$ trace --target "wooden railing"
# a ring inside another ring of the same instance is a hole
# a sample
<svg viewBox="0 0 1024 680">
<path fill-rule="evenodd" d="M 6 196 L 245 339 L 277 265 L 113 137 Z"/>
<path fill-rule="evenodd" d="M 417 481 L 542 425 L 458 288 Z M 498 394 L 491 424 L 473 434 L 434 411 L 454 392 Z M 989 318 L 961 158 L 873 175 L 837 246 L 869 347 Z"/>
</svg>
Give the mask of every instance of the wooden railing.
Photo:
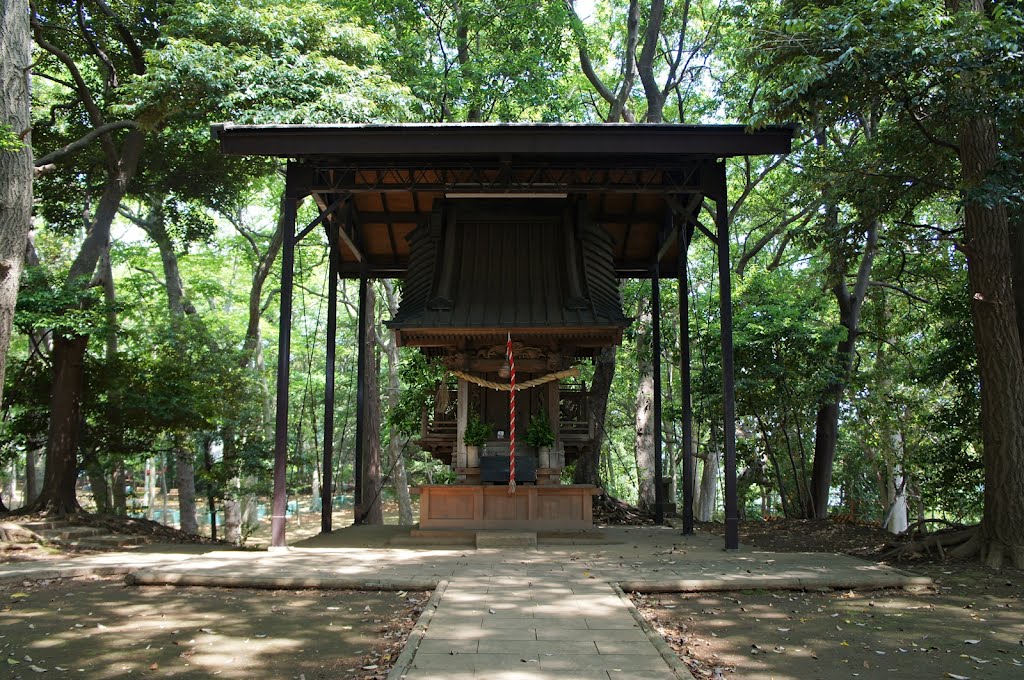
<svg viewBox="0 0 1024 680">
<path fill-rule="evenodd" d="M 575 387 L 563 387 L 560 391 L 559 407 L 560 417 L 559 429 L 562 438 L 572 440 L 588 439 L 594 437 L 594 425 L 589 406 L 588 393 L 583 389 Z M 447 407 L 442 411 L 424 407 L 421 418 L 421 438 L 429 441 L 454 440 L 457 433 L 457 391 L 449 390 Z"/>
</svg>

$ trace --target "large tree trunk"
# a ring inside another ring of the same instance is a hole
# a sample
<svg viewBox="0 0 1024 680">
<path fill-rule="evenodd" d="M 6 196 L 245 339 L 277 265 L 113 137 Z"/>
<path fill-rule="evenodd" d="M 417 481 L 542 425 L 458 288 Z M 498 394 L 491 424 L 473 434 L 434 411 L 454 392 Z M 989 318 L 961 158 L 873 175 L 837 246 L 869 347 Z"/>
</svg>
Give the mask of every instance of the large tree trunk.
<svg viewBox="0 0 1024 680">
<path fill-rule="evenodd" d="M 38 504 L 48 511 L 61 515 L 75 512 L 80 509 L 75 493 L 75 486 L 78 470 L 77 463 L 81 414 L 81 402 L 84 383 L 84 357 L 88 338 L 84 336 L 68 336 L 58 335 L 54 338 L 53 355 L 53 383 L 47 441 L 46 467 L 43 488 Z"/>
<path fill-rule="evenodd" d="M 46 473 L 43 491 L 35 507 L 59 514 L 64 514 L 77 510 L 78 505 L 74 495 L 80 434 L 80 413 L 84 381 L 83 368 L 88 336 L 74 336 L 56 335 L 54 339 L 54 377 L 51 400 L 51 414 L 47 440 Z M 120 203 L 135 172 L 144 144 L 144 133 L 132 129 L 127 134 L 121 154 L 105 185 L 92 225 L 70 269 L 64 288 L 70 291 L 78 291 L 91 280 L 99 259 L 109 242 L 110 228 Z"/>
<path fill-rule="evenodd" d="M 182 531 L 191 534 L 198 534 L 198 527 L 196 511 L 194 464 L 194 453 L 176 437 L 175 442 L 175 465 L 177 474 L 178 496 L 180 516 L 180 522 L 179 526 Z"/>
<path fill-rule="evenodd" d="M 654 383 L 651 340 L 651 310 L 643 309 L 637 322 L 636 346 L 639 380 L 636 396 L 635 441 L 635 457 L 638 487 L 638 507 L 653 511 L 655 505 L 654 462 L 655 437 L 661 433 L 654 433 L 654 414 L 653 393 Z"/>
<path fill-rule="evenodd" d="M 964 248 L 967 257 L 975 340 L 981 384 L 981 413 L 985 474 L 984 508 L 980 531 L 982 558 L 990 567 L 999 568 L 1006 559 L 1016 568 L 1024 568 L 1024 417 L 1024 363 L 1013 295 L 1007 212 L 1003 205 L 988 206 L 979 201 L 967 201 L 964 210 L 965 239 Z M 959 142 L 963 181 L 968 190 L 981 185 L 996 165 L 998 146 L 995 124 L 991 119 L 980 116 L 963 122 Z M 982 0 L 975 0 L 976 11 L 982 11 Z"/>
<path fill-rule="evenodd" d="M 0 125 L 7 125 L 14 134 L 20 136 L 23 143 L 18 151 L 0 151 L 0 403 L 2 403 L 6 358 L 10 342 L 13 318 L 25 249 L 26 238 L 31 224 L 31 216 L 33 169 L 31 142 L 28 134 L 31 127 L 29 81 L 32 45 L 29 28 L 29 3 L 24 0 L 4 0 L 0 20 Z"/>
<path fill-rule="evenodd" d="M 362 505 L 356 509 L 365 524 L 383 524 L 382 504 L 380 496 L 382 484 L 380 434 L 381 428 L 380 397 L 379 393 L 376 354 L 375 325 L 375 309 L 376 303 L 373 285 L 367 285 L 366 305 L 367 309 L 365 335 L 366 340 L 362 350 L 366 359 L 366 368 L 363 378 L 364 407 L 363 448 L 362 475 Z"/>
</svg>

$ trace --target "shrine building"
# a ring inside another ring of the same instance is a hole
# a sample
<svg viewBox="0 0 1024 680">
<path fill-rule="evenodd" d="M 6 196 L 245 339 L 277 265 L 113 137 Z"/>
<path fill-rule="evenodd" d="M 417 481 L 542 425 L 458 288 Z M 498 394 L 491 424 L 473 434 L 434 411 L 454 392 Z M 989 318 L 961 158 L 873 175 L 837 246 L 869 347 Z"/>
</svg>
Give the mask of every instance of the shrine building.
<svg viewBox="0 0 1024 680">
<path fill-rule="evenodd" d="M 281 358 L 289 356 L 295 243 L 319 228 L 326 234 L 330 271 L 324 437 L 322 530 L 331 531 L 335 345 L 338 278 L 359 279 L 360 335 L 364 332 L 368 283 L 377 277 L 403 280 L 399 311 L 387 322 L 400 346 L 415 347 L 448 370 L 430 407 L 424 407 L 418 445 L 453 468 L 455 484 L 420 486 L 420 531 L 443 529 L 585 530 L 592 527 L 592 485 L 562 484 L 562 468 L 593 452 L 600 440 L 586 382 L 578 369 L 608 347 L 618 345 L 631 321 L 623 313 L 619 279 L 651 278 L 655 433 L 662 424 L 660 279 L 675 279 L 679 289 L 680 380 L 683 441 L 691 441 L 690 366 L 686 263 L 689 244 L 697 234 L 717 243 L 723 367 L 726 549 L 739 548 L 728 205 L 725 158 L 789 153 L 794 129 L 783 126 L 753 130 L 731 125 L 619 124 L 525 124 L 267 125 L 216 124 L 212 130 L 224 154 L 287 158 L 279 348 Z M 289 363 L 278 361 L 272 545 L 284 546 Z M 362 385 L 367 366 L 365 337 L 359 337 L 355 499 L 357 523 L 365 501 L 361 476 L 365 402 Z M 683 533 L 693 532 L 693 457 L 687 450 L 683 458 Z M 664 496 L 661 438 L 655 436 L 655 514 L 659 523 L 670 503 Z M 320 213 L 311 223 L 296 228 L 297 205 L 309 197 Z M 510 408 L 511 379 L 516 381 L 514 409 Z"/>
</svg>

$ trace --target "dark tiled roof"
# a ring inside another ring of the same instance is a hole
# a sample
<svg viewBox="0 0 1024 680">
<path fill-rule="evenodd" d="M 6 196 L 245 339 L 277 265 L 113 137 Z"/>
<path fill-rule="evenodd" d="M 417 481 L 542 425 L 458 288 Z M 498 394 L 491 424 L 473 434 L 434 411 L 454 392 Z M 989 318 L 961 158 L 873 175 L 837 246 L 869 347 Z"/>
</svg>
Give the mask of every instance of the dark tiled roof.
<svg viewBox="0 0 1024 680">
<path fill-rule="evenodd" d="M 399 330 L 413 329 L 492 328 L 561 328 L 624 327 L 629 323 L 623 314 L 613 262 L 612 239 L 598 226 L 584 226 L 578 233 L 560 208 L 563 202 L 547 215 L 520 215 L 498 202 L 491 217 L 480 215 L 458 220 L 446 229 L 440 229 L 437 215 L 430 225 L 421 226 L 409 235 L 410 263 L 399 313 L 388 325 Z M 444 255 L 453 258 L 449 283 L 444 281 L 446 266 Z M 444 238 L 454 238 L 454 244 L 444 244 Z"/>
</svg>

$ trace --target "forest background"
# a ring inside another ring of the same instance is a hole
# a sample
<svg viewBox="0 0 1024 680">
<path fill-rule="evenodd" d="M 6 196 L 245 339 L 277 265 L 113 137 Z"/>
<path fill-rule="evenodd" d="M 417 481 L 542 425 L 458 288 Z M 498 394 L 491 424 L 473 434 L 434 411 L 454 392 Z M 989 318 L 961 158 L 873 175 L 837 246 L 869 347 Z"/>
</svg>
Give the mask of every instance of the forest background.
<svg viewBox="0 0 1024 680">
<path fill-rule="evenodd" d="M 785 158 L 735 159 L 729 163 L 741 506 L 745 517 L 821 517 L 838 513 L 901 531 L 916 520 L 980 523 L 957 540 L 959 553 L 1024 567 L 1024 217 L 1020 204 L 1024 22 L 1019 1 L 596 0 L 423 0 L 139 2 L 135 0 L 4 1 L 1 27 L 3 100 L 0 106 L 0 356 L 6 356 L 0 455 L 8 504 L 57 512 L 76 510 L 79 471 L 85 472 L 96 509 L 125 514 L 133 504 L 126 488 L 159 483 L 177 487 L 183 530 L 196 532 L 196 496 L 225 509 L 225 537 L 238 541 L 254 519 L 252 499 L 268 492 L 273 416 L 282 168 L 271 160 L 223 158 L 209 135 L 210 123 L 582 122 L 799 124 L 794 152 Z M 693 441 L 682 441 L 677 324 L 663 323 L 663 431 L 651 432 L 651 281 L 622 281 L 626 315 L 636 318 L 622 346 L 584 369 L 603 440 L 595 457 L 566 472 L 644 508 L 652 504 L 653 437 L 662 437 L 667 474 L 681 494 L 681 455 L 691 449 L 699 460 L 696 515 L 706 521 L 720 514 L 722 395 L 714 247 L 698 238 L 687 266 L 695 380 Z M 440 374 L 414 351 L 398 349 L 382 324 L 401 299 L 400 281 L 379 281 L 373 286 L 371 421 L 367 447 L 383 474 L 369 481 L 394 489 L 402 521 L 412 522 L 407 484 L 445 478 L 446 470 L 415 449 L 421 407 L 431 404 Z M 317 494 L 323 442 L 326 244 L 309 237 L 297 247 L 288 488 Z M 356 329 L 353 286 L 342 282 L 335 443 L 339 491 L 352 480 Z M 665 320 L 679 318 L 675 285 L 661 290 Z"/>
</svg>

